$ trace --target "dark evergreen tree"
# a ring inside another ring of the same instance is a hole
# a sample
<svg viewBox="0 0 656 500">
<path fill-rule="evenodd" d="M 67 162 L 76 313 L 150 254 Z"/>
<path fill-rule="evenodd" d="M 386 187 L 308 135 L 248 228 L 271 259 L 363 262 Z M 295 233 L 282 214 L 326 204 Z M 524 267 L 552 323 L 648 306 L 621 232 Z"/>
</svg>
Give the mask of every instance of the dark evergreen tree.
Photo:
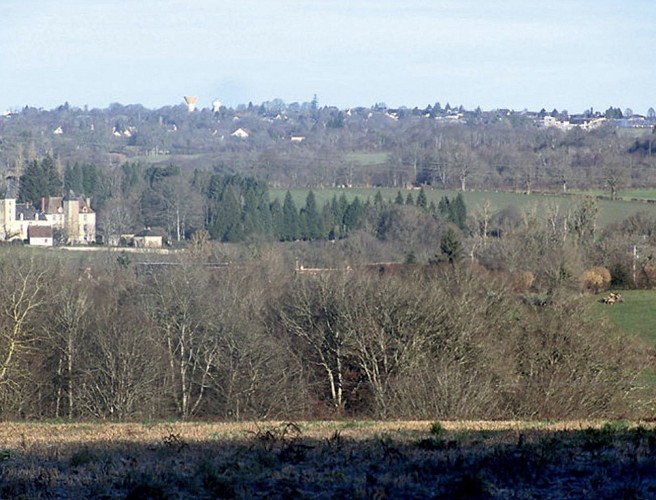
<svg viewBox="0 0 656 500">
<path fill-rule="evenodd" d="M 46 192 L 45 197 L 58 196 L 62 194 L 62 182 L 61 177 L 58 171 L 53 158 L 49 154 L 41 161 L 41 168 L 46 181 Z"/>
<path fill-rule="evenodd" d="M 467 211 L 466 207 L 462 193 L 458 193 L 454 200 L 452 202 L 450 206 L 451 216 L 451 220 L 456 226 L 462 230 L 465 230 L 467 226 Z"/>
<path fill-rule="evenodd" d="M 417 198 L 417 202 L 416 203 L 417 207 L 423 209 L 421 210 L 427 211 L 428 209 L 428 202 L 426 194 L 423 188 L 424 187 L 422 187 Z"/>
<path fill-rule="evenodd" d="M 344 215 L 344 220 L 343 222 L 346 232 L 350 231 L 356 228 L 364 214 L 364 208 L 358 197 L 356 196 L 353 201 L 348 207 Z"/>
<path fill-rule="evenodd" d="M 82 194 L 84 192 L 83 181 L 83 171 L 81 166 L 76 162 L 73 166 L 67 165 L 64 172 L 64 191 L 67 192 L 71 191 Z"/>
<path fill-rule="evenodd" d="M 243 232 L 243 236 L 244 238 L 264 235 L 264 228 L 261 224 L 260 215 L 257 209 L 257 205 L 247 210 L 244 208 L 241 213 L 241 225 Z"/>
<path fill-rule="evenodd" d="M 199 179 L 199 175 L 195 175 L 195 180 L 201 186 L 206 186 L 207 204 L 207 227 L 212 238 L 234 242 L 256 237 L 272 237 L 279 238 L 282 224 L 279 212 L 274 215 L 272 211 L 281 211 L 279 202 L 270 205 L 267 183 L 251 177 L 242 177 L 238 175 L 232 175 L 212 174 L 207 181 Z"/>
<path fill-rule="evenodd" d="M 297 239 L 305 240 L 309 239 L 307 232 L 307 225 L 306 216 L 304 208 L 301 208 L 298 214 L 297 223 Z"/>
<path fill-rule="evenodd" d="M 458 195 L 452 200 L 445 196 L 440 201 L 437 208 L 439 215 L 443 217 L 447 220 L 452 223 L 460 229 L 465 230 L 467 226 L 467 210 L 462 193 L 458 193 Z"/>
<path fill-rule="evenodd" d="M 322 238 L 323 236 L 323 226 L 322 219 L 318 211 L 315 195 L 311 189 L 307 196 L 305 206 L 303 210 L 304 227 L 305 231 L 305 237 L 312 240 Z"/>
<path fill-rule="evenodd" d="M 208 215 L 207 228 L 212 238 L 221 241 L 236 241 L 243 236 L 242 225 L 241 180 L 240 176 L 225 176 L 214 174 L 210 179 L 208 190 Z"/>
<path fill-rule="evenodd" d="M 374 198 L 374 206 L 379 207 L 383 206 L 384 203 L 381 191 L 379 190 L 377 190 L 375 195 Z"/>
<path fill-rule="evenodd" d="M 52 196 L 61 196 L 62 192 L 62 183 L 54 162 L 51 156 L 48 155 L 40 161 L 34 160 L 28 164 L 20 178 L 19 197 L 19 202 L 30 202 L 34 204 L 38 204 L 42 198 L 48 198 Z"/>
<path fill-rule="evenodd" d="M 404 200 L 401 191 L 398 191 L 396 197 L 394 201 L 395 204 L 399 205 L 403 205 L 404 204 Z"/>
<path fill-rule="evenodd" d="M 349 206 L 349 203 L 344 193 L 342 193 L 339 198 L 338 201 L 338 216 L 340 221 L 343 221 L 344 216 Z"/>
<path fill-rule="evenodd" d="M 451 213 L 450 202 L 448 197 L 447 196 L 443 196 L 438 203 L 437 209 L 440 216 L 449 220 L 450 215 Z"/>
<path fill-rule="evenodd" d="M 278 240 L 283 240 L 284 225 L 283 218 L 283 208 L 278 198 L 274 199 L 269 208 L 271 220 L 271 233 L 274 238 Z"/>
<path fill-rule="evenodd" d="M 406 198 L 405 203 L 405 204 L 410 206 L 414 206 L 414 200 L 411 192 L 409 192 Z"/>
<path fill-rule="evenodd" d="M 299 238 L 299 215 L 294 201 L 289 191 L 287 191 L 283 204 L 282 211 L 282 222 L 281 239 L 284 241 L 293 241 Z"/>
<path fill-rule="evenodd" d="M 18 200 L 20 202 L 34 202 L 38 201 L 46 190 L 45 183 L 43 178 L 40 164 L 36 159 L 27 164 L 20 178 L 20 186 Z"/>
<path fill-rule="evenodd" d="M 442 253 L 443 259 L 452 264 L 461 258 L 462 254 L 462 245 L 459 237 L 454 229 L 449 227 L 443 235 L 440 244 L 440 249 Z"/>
<path fill-rule="evenodd" d="M 270 208 L 268 192 L 261 197 L 258 203 L 256 211 L 257 215 L 258 225 L 261 229 L 262 235 L 267 238 L 272 238 L 274 235 L 274 227 L 272 214 Z"/>
<path fill-rule="evenodd" d="M 242 224 L 240 196 L 238 187 L 234 185 L 228 185 L 224 191 L 219 207 L 219 216 L 215 225 L 216 229 L 216 235 L 220 240 L 228 242 L 237 242 L 243 240 L 244 234 Z"/>
<path fill-rule="evenodd" d="M 174 165 L 170 165 L 166 167 L 152 166 L 146 169 L 145 176 L 148 182 L 151 187 L 156 183 L 166 177 L 175 176 L 180 175 L 180 168 Z"/>
<path fill-rule="evenodd" d="M 324 223 L 328 222 L 331 227 L 336 224 L 341 224 L 341 220 L 338 201 L 335 194 L 328 205 L 329 217 L 324 217 Z"/>
<path fill-rule="evenodd" d="M 92 164 L 84 164 L 81 166 L 82 176 L 82 185 L 80 193 L 90 197 L 96 194 L 99 182 L 99 174 L 98 170 L 96 166 Z"/>
<path fill-rule="evenodd" d="M 144 182 L 143 165 L 138 163 L 124 163 L 121 168 L 122 173 L 121 178 L 121 193 L 124 198 L 128 198 L 132 195 L 138 196 L 135 192 L 141 189 Z"/>
<path fill-rule="evenodd" d="M 256 235 L 264 235 L 267 231 L 266 226 L 271 223 L 266 221 L 266 215 L 265 206 L 268 210 L 268 193 L 266 183 L 261 182 L 251 177 L 242 180 L 241 185 L 241 198 L 243 199 L 242 214 L 243 231 L 245 237 L 250 237 Z"/>
<path fill-rule="evenodd" d="M 322 218 L 322 224 L 324 229 L 324 233 L 329 240 L 335 240 L 338 236 L 338 225 L 335 220 L 333 214 L 333 201 L 336 206 L 336 197 L 333 197 L 334 200 L 323 205 L 321 216 Z"/>
<path fill-rule="evenodd" d="M 333 221 L 332 239 L 335 239 L 344 237 L 346 230 L 344 224 L 344 217 L 349 205 L 348 201 L 344 193 L 342 193 L 339 198 L 333 197 L 331 204 L 331 213 Z"/>
</svg>

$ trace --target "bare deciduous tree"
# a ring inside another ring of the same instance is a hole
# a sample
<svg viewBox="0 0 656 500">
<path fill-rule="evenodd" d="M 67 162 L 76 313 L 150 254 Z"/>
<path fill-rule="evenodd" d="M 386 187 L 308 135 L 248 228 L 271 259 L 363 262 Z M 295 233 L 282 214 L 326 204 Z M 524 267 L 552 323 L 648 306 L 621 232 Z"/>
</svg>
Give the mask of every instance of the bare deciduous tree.
<svg viewBox="0 0 656 500">
<path fill-rule="evenodd" d="M 186 419 L 195 413 L 203 400 L 210 378 L 212 367 L 219 353 L 213 315 L 213 298 L 208 285 L 209 276 L 204 267 L 181 260 L 171 268 L 158 271 L 144 290 L 146 300 L 144 304 L 147 313 L 157 327 L 167 358 L 170 393 L 179 415 Z"/>
<path fill-rule="evenodd" d="M 142 310 L 133 304 L 125 305 L 110 302 L 94 313 L 94 322 L 90 325 L 93 330 L 87 335 L 80 382 L 77 389 L 80 394 L 80 404 L 85 413 L 94 417 L 122 420 L 138 416 L 142 418 L 154 418 L 168 413 L 165 408 L 161 410 L 161 400 L 162 382 L 165 366 L 158 355 L 159 348 L 154 339 L 155 328 L 144 317 Z"/>
<path fill-rule="evenodd" d="M 308 361 L 324 374 L 324 380 L 329 392 L 329 399 L 333 408 L 339 413 L 344 412 L 345 402 L 344 394 L 346 382 L 347 360 L 352 340 L 349 336 L 353 328 L 344 321 L 344 306 L 348 300 L 348 291 L 347 280 L 343 272 L 326 276 L 299 276 L 292 287 L 290 296 L 285 298 L 285 303 L 279 312 L 281 325 L 289 335 L 297 339 L 308 356 Z"/>
<path fill-rule="evenodd" d="M 79 370 L 78 361 L 81 338 L 88 320 L 87 314 L 91 306 L 88 289 L 88 280 L 69 279 L 59 281 L 60 291 L 53 299 L 52 310 L 52 321 L 44 324 L 49 341 L 56 358 L 56 379 L 60 382 L 56 388 L 55 411 L 55 418 L 61 417 L 62 399 L 66 400 L 66 409 L 65 413 L 68 419 L 72 419 L 75 413 L 76 397 L 79 382 L 74 374 Z"/>
<path fill-rule="evenodd" d="M 48 270 L 31 255 L 27 256 L 14 251 L 11 255 L 5 255 L 0 261 L 0 272 L 3 277 L 3 286 L 0 293 L 0 388 L 3 392 L 15 384 L 16 377 L 20 375 L 16 371 L 20 365 L 21 357 L 27 353 L 40 334 L 40 330 L 36 321 L 43 305 L 48 301 L 47 289 L 49 281 Z"/>
</svg>

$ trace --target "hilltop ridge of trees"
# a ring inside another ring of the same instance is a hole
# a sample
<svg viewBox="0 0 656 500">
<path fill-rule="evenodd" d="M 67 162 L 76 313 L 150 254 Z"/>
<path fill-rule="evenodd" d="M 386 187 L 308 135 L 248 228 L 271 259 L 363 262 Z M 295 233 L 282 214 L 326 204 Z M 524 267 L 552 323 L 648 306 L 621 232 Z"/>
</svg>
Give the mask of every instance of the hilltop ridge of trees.
<svg viewBox="0 0 656 500">
<path fill-rule="evenodd" d="M 259 104 L 190 112 L 182 105 L 148 109 L 142 106 L 113 104 L 107 109 L 79 109 L 66 104 L 50 111 L 26 107 L 19 112 L 0 117 L 0 162 L 6 173 L 18 177 L 28 163 L 48 155 L 62 166 L 92 164 L 107 173 L 127 162 L 163 166 L 174 164 L 189 172 L 196 168 L 265 179 L 274 187 L 312 187 L 350 185 L 401 187 L 411 184 L 426 184 L 447 189 L 481 189 L 566 191 L 570 189 L 653 186 L 654 181 L 656 113 L 650 108 L 646 115 L 628 115 L 612 105 L 606 112 L 590 110 L 574 116 L 565 111 L 466 110 L 461 106 L 432 104 L 425 107 L 389 109 L 383 104 L 344 110 L 315 103 L 289 103 L 278 100 Z M 568 121 L 569 130 L 545 125 L 545 117 Z M 600 127 L 588 129 L 586 124 L 596 119 Z M 232 136 L 240 128 L 248 135 L 244 138 Z"/>
</svg>

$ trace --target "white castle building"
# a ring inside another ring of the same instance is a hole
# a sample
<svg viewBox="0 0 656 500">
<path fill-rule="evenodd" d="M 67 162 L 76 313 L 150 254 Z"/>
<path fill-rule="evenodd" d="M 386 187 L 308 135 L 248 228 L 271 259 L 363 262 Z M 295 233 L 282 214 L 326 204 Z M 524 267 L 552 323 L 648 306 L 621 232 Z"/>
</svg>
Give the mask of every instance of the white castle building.
<svg viewBox="0 0 656 500">
<path fill-rule="evenodd" d="M 69 193 L 66 197 L 55 197 L 43 198 L 39 206 L 29 203 L 17 203 L 16 199 L 5 195 L 0 200 L 0 240 L 28 240 L 30 236 L 30 228 L 43 227 L 61 231 L 63 241 L 70 244 L 88 244 L 96 241 L 96 214 L 91 208 L 89 199 Z M 41 235 L 44 231 L 33 231 L 33 233 Z"/>
</svg>

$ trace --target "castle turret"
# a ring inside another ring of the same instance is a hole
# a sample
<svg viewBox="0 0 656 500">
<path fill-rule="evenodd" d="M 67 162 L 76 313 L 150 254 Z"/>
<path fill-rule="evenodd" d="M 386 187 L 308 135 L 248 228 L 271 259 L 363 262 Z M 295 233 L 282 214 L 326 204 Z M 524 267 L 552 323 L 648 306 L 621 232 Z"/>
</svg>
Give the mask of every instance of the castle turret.
<svg viewBox="0 0 656 500">
<path fill-rule="evenodd" d="M 16 219 L 16 200 L 5 196 L 2 197 L 4 198 L 0 200 L 0 239 L 4 240 L 11 237 L 13 223 Z"/>
<path fill-rule="evenodd" d="M 80 228 L 79 219 L 80 205 L 79 200 L 71 190 L 68 195 L 63 199 L 64 217 L 64 226 L 67 238 L 69 243 L 77 243 L 80 239 Z"/>
</svg>

